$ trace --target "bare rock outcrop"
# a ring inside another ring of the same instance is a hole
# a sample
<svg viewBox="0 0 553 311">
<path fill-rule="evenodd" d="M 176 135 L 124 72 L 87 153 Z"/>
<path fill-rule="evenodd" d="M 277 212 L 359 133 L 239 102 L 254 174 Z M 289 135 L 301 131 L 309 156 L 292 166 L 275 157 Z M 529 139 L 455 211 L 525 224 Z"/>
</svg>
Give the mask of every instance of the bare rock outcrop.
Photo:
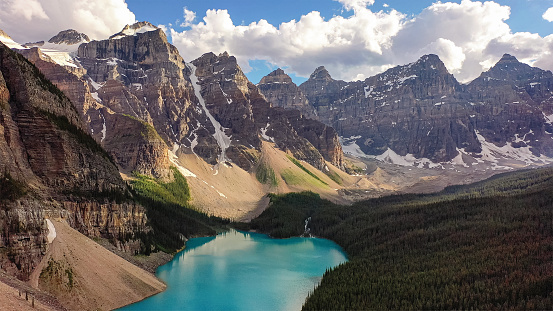
<svg viewBox="0 0 553 311">
<path fill-rule="evenodd" d="M 94 219 L 94 222 L 80 222 L 79 229 L 86 234 L 100 227 L 97 231 L 102 237 L 124 241 L 133 239 L 135 234 L 148 231 L 143 207 L 115 202 L 128 196 L 126 185 L 108 154 L 87 134 L 78 112 L 69 99 L 25 58 L 0 43 L 0 171 L 4 174 L 0 178 L 0 244 L 5 251 L 0 253 L 0 262 L 3 268 L 25 280 L 40 261 L 46 250 L 46 236 L 48 232 L 44 218 L 51 215 L 72 219 Z"/>
</svg>

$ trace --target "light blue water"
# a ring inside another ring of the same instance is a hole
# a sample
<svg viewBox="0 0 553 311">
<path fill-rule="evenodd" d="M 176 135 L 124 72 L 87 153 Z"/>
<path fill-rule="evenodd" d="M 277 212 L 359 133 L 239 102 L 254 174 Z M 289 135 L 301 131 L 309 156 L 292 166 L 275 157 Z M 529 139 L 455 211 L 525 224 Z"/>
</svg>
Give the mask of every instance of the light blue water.
<svg viewBox="0 0 553 311">
<path fill-rule="evenodd" d="M 310 238 L 272 239 L 263 234 L 241 232 L 233 230 L 215 237 L 190 239 L 187 243 L 186 249 L 175 256 L 171 262 L 158 268 L 156 275 L 168 285 L 167 290 L 138 303 L 119 309 L 125 311 L 152 310 L 300 310 L 309 292 L 313 290 L 327 268 L 335 266 L 347 260 L 345 254 L 337 244 L 329 240 Z"/>
</svg>

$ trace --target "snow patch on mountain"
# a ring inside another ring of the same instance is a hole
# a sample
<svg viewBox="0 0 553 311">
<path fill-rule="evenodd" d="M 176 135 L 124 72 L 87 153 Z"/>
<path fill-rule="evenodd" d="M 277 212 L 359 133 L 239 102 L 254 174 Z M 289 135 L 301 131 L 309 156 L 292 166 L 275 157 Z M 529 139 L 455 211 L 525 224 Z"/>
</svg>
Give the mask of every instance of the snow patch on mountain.
<svg viewBox="0 0 553 311">
<path fill-rule="evenodd" d="M 51 221 L 50 219 L 46 219 L 48 230 L 47 239 L 49 244 L 51 244 L 56 237 L 57 236 L 56 232 L 55 227 Z"/>
<path fill-rule="evenodd" d="M 105 118 L 102 112 L 100 110 L 100 116 L 101 116 L 103 121 L 101 133 L 102 135 L 101 142 L 103 142 L 105 140 L 107 131 L 106 122 Z"/>
<path fill-rule="evenodd" d="M 72 54 L 73 53 L 58 50 L 50 49 L 42 49 L 41 47 L 41 51 L 46 55 L 51 58 L 54 62 L 61 66 L 77 68 L 79 67 L 78 62 Z"/>
<path fill-rule="evenodd" d="M 372 156 L 365 154 L 357 144 L 356 140 L 362 137 L 360 136 L 352 136 L 348 138 L 340 137 L 339 137 L 343 152 L 345 154 L 359 158 L 374 158 L 374 156 Z"/>
<path fill-rule="evenodd" d="M 89 77 L 89 81 L 95 91 L 100 90 L 98 89 L 102 88 L 105 83 L 106 82 L 102 83 L 98 83 L 93 80 L 90 78 Z"/>
<path fill-rule="evenodd" d="M 198 77 L 196 75 L 196 67 L 191 63 L 187 63 L 187 65 L 191 71 L 190 77 L 195 94 L 198 99 L 203 110 L 212 124 L 216 132 L 213 135 L 222 151 L 219 157 L 219 162 L 221 163 L 229 160 L 226 155 L 226 150 L 230 147 L 231 141 L 231 137 L 227 136 L 224 130 L 225 130 L 217 120 L 213 116 L 206 106 L 205 101 L 201 93 L 201 87 L 199 83 Z"/>
<path fill-rule="evenodd" d="M 266 135 L 266 133 L 270 125 L 270 123 L 267 123 L 266 127 L 261 129 L 261 134 L 262 138 L 266 140 L 274 143 L 275 141 L 274 137 L 269 137 L 271 136 Z"/>
<path fill-rule="evenodd" d="M 447 163 L 456 166 L 462 166 L 466 168 L 471 167 L 464 161 L 463 157 L 464 153 L 465 155 L 467 154 L 464 150 L 457 148 L 458 155 L 450 161 Z"/>
<path fill-rule="evenodd" d="M 26 49 L 22 45 L 16 42 L 10 37 L 6 35 L 3 34 L 3 31 L 1 35 L 0 33 L 0 42 L 4 43 L 7 46 L 11 49 Z"/>
<path fill-rule="evenodd" d="M 178 157 L 173 151 L 169 150 L 168 151 L 169 159 L 172 164 L 174 164 L 181 174 L 185 177 L 192 177 L 197 178 L 197 175 L 196 175 L 192 172 L 181 165 L 178 159 Z"/>
<path fill-rule="evenodd" d="M 544 164 L 553 163 L 553 159 L 542 155 L 537 156 L 532 153 L 530 146 L 515 148 L 510 142 L 503 146 L 499 147 L 492 143 L 487 141 L 477 130 L 476 135 L 482 147 L 482 160 L 498 164 L 500 159 L 505 158 L 523 162 L 527 165 L 539 164 L 543 165 Z M 527 135 L 532 133 L 528 132 L 523 138 L 517 141 L 524 141 Z M 516 139 L 518 139 L 517 135 Z"/>
<path fill-rule="evenodd" d="M 553 114 L 549 115 L 546 115 L 546 114 L 542 112 L 543 115 L 545 120 L 547 121 L 545 122 L 551 125 L 553 124 L 552 121 L 553 123 Z"/>
<path fill-rule="evenodd" d="M 110 37 L 109 39 L 120 39 L 129 36 L 135 36 L 138 34 L 144 33 L 152 31 L 158 30 L 159 28 L 147 22 L 139 22 L 132 25 L 126 25 L 121 32 L 118 33 Z"/>
<path fill-rule="evenodd" d="M 374 86 L 366 86 L 365 88 L 364 86 L 365 98 L 368 98 L 370 96 L 374 89 Z"/>
<path fill-rule="evenodd" d="M 442 164 L 432 162 L 429 158 L 416 158 L 413 154 L 409 154 L 402 156 L 393 151 L 393 150 L 389 148 L 381 155 L 374 157 L 378 160 L 392 164 L 404 166 L 412 166 L 420 168 L 424 168 L 426 167 L 431 168 L 442 167 Z"/>
</svg>

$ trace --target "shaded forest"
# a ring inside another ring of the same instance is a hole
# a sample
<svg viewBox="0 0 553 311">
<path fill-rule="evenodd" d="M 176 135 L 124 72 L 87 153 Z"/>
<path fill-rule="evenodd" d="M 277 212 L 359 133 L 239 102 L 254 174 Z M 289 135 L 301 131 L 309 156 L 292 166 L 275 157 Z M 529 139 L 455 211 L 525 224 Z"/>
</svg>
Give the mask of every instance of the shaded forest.
<svg viewBox="0 0 553 311">
<path fill-rule="evenodd" d="M 546 168 L 502 174 L 485 181 L 470 185 L 449 187 L 440 193 L 425 195 L 398 195 L 363 201 L 350 206 L 336 205 L 312 193 L 297 193 L 285 195 L 271 195 L 271 206 L 249 225 L 241 225 L 281 238 L 304 235 L 304 220 L 311 216 L 310 229 L 312 234 L 336 241 L 348 253 L 350 261 L 326 272 L 319 287 L 306 299 L 304 310 L 453 309 L 530 309 L 553 310 L 553 169 Z"/>
</svg>

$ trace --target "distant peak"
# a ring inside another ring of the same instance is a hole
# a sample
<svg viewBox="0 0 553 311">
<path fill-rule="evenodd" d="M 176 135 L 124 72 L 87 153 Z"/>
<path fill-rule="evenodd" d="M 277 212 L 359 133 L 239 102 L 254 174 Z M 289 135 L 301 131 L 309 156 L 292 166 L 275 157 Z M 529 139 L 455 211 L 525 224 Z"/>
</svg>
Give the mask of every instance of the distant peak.
<svg viewBox="0 0 553 311">
<path fill-rule="evenodd" d="M 320 72 L 328 72 L 324 66 L 319 66 L 319 67 L 315 69 L 314 74 Z"/>
<path fill-rule="evenodd" d="M 424 55 L 417 61 L 420 62 L 426 62 L 435 64 L 439 63 L 443 63 L 442 62 L 438 55 L 434 54 L 426 54 L 428 55 Z"/>
<path fill-rule="evenodd" d="M 269 76 L 278 76 L 287 75 L 281 68 L 277 68 L 277 69 L 270 73 Z"/>
<path fill-rule="evenodd" d="M 157 29 L 159 28 L 155 26 L 149 22 L 145 21 L 140 21 L 142 22 L 137 22 L 131 25 L 126 25 L 123 29 L 123 30 L 128 29 L 133 29 L 135 30 L 140 29 L 146 27 Z"/>
<path fill-rule="evenodd" d="M 25 43 L 23 46 L 26 48 L 41 47 L 46 43 L 43 41 L 39 41 L 35 42 L 31 42 Z"/>
<path fill-rule="evenodd" d="M 226 51 L 222 52 L 224 53 L 220 53 L 218 57 L 223 57 L 227 58 L 229 57 L 229 53 Z"/>
<path fill-rule="evenodd" d="M 59 32 L 59 33 L 48 40 L 49 43 L 60 44 L 65 44 L 72 45 L 90 41 L 89 37 L 85 34 L 84 33 L 80 33 L 73 29 L 67 29 L 69 30 L 64 30 Z"/>
<path fill-rule="evenodd" d="M 330 74 L 326 69 L 324 66 L 320 66 L 312 73 L 309 79 L 324 80 L 333 80 Z"/>
<path fill-rule="evenodd" d="M 425 70 L 436 70 L 440 73 L 443 74 L 447 74 L 449 73 L 445 65 L 439 57 L 438 55 L 434 54 L 426 54 L 428 55 L 423 55 L 419 60 L 414 63 L 410 64 Z"/>
<path fill-rule="evenodd" d="M 503 63 L 519 63 L 518 59 L 515 57 L 511 55 L 506 53 L 507 54 L 504 54 L 498 62 L 498 64 Z"/>
<path fill-rule="evenodd" d="M 131 25 L 127 25 L 118 33 L 113 35 L 108 39 L 118 39 L 127 36 L 133 36 L 137 34 L 157 30 L 160 28 L 156 26 L 155 26 L 149 22 L 145 21 L 141 21 L 143 22 L 137 22 Z"/>
<path fill-rule="evenodd" d="M 293 83 L 291 77 L 286 74 L 281 68 L 278 68 L 266 76 L 262 78 L 259 84 L 265 84 L 277 82 L 284 83 Z"/>
</svg>

